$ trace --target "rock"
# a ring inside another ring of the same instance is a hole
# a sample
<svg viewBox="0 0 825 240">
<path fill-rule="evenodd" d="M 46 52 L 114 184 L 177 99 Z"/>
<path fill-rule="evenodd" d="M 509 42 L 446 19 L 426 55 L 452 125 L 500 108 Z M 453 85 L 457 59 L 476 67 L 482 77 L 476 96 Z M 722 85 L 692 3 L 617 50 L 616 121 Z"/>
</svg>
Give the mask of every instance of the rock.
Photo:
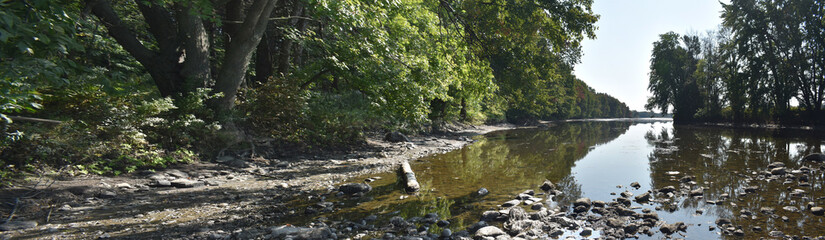
<svg viewBox="0 0 825 240">
<path fill-rule="evenodd" d="M 473 224 L 467 229 L 470 233 L 474 233 L 478 231 L 480 229 L 488 226 L 487 222 L 483 221 L 479 221 L 479 222 Z"/>
<path fill-rule="evenodd" d="M 606 205 L 607 204 L 603 201 L 598 200 L 594 201 L 592 203 L 594 207 L 605 207 Z"/>
<path fill-rule="evenodd" d="M 804 161 L 822 162 L 825 161 L 825 154 L 819 153 L 813 153 L 804 157 L 803 160 Z"/>
<path fill-rule="evenodd" d="M 588 198 L 580 198 L 576 200 L 575 201 L 573 205 L 576 207 L 580 206 L 584 206 L 584 207 L 589 209 L 592 205 L 591 200 Z"/>
<path fill-rule="evenodd" d="M 633 194 L 633 193 L 629 191 L 624 191 L 626 192 L 622 192 L 620 195 L 623 197 L 628 198 L 634 195 Z"/>
<path fill-rule="evenodd" d="M 447 226 L 451 223 L 449 221 L 445 220 L 438 220 L 436 223 L 436 224 L 438 227 L 442 227 L 442 228 Z"/>
<path fill-rule="evenodd" d="M 452 233 L 453 232 L 449 229 L 444 229 L 441 233 L 441 238 L 448 239 L 451 237 Z"/>
<path fill-rule="evenodd" d="M 619 197 L 615 199 L 617 200 L 616 201 L 621 204 L 628 207 L 631 206 L 632 203 L 631 200 L 623 197 Z"/>
<path fill-rule="evenodd" d="M 673 224 L 663 224 L 660 228 L 660 230 L 663 234 L 670 235 L 677 232 L 678 231 L 684 231 L 687 229 L 687 225 L 682 222 L 677 222 Z"/>
<path fill-rule="evenodd" d="M 769 207 L 762 207 L 761 209 L 760 207 L 760 212 L 764 214 L 768 214 L 769 215 L 774 213 L 774 209 Z"/>
<path fill-rule="evenodd" d="M 629 185 L 634 188 L 639 189 L 641 186 L 638 182 L 634 182 Z"/>
<path fill-rule="evenodd" d="M 775 168 L 772 168 L 770 171 L 772 175 L 783 175 L 787 173 L 786 169 L 783 167 L 779 167 Z"/>
<path fill-rule="evenodd" d="M 678 180 L 682 183 L 687 183 L 693 181 L 694 181 L 694 177 L 692 176 L 685 176 L 679 179 L 681 180 Z"/>
<path fill-rule="evenodd" d="M 546 192 L 550 191 L 555 189 L 555 185 L 550 181 L 549 180 L 545 180 L 541 186 L 540 184 L 540 189 Z"/>
<path fill-rule="evenodd" d="M 757 186 L 751 186 L 749 187 L 745 187 L 744 189 L 745 193 L 753 193 L 758 192 L 756 191 L 760 188 Z"/>
<path fill-rule="evenodd" d="M 730 224 L 731 224 L 731 220 L 726 218 L 720 218 L 715 221 L 715 223 L 718 227 L 719 226 Z"/>
<path fill-rule="evenodd" d="M 675 192 L 676 190 L 677 189 L 673 186 L 667 186 L 657 190 L 661 193 L 666 193 L 664 194 Z"/>
<path fill-rule="evenodd" d="M 771 237 L 778 238 L 784 238 L 785 236 L 785 234 L 783 232 L 779 231 L 772 231 L 767 234 Z"/>
<path fill-rule="evenodd" d="M 772 162 L 774 163 L 770 163 L 767 167 L 767 168 L 772 169 L 774 168 L 785 167 L 785 164 L 782 162 Z"/>
<path fill-rule="evenodd" d="M 384 138 L 385 141 L 392 142 L 411 142 L 411 140 L 405 135 L 397 131 L 392 131 L 394 132 L 387 133 Z"/>
<path fill-rule="evenodd" d="M 504 203 L 500 206 L 507 208 L 505 207 L 510 207 L 519 205 L 521 202 L 522 201 L 517 199 L 515 200 L 511 200 Z"/>
<path fill-rule="evenodd" d="M 481 220 L 484 221 L 490 222 L 493 221 L 498 221 L 501 216 L 503 214 L 497 211 L 486 211 L 482 213 Z"/>
<path fill-rule="evenodd" d="M 189 176 L 188 174 L 176 169 L 170 169 L 165 171 L 168 175 L 178 178 L 188 178 Z"/>
<path fill-rule="evenodd" d="M 99 198 L 104 199 L 114 198 L 117 197 L 117 193 L 116 193 L 112 191 L 105 190 L 101 192 L 98 195 Z"/>
<path fill-rule="evenodd" d="M 475 232 L 475 236 L 479 238 L 491 237 L 495 237 L 500 235 L 504 235 L 506 234 L 504 231 L 497 227 L 493 226 L 487 226 L 479 229 Z"/>
<path fill-rule="evenodd" d="M 371 186 L 365 183 L 347 183 L 349 184 L 344 184 L 339 187 L 339 191 L 343 192 L 344 194 L 353 195 L 359 193 L 366 193 L 372 190 Z"/>
<path fill-rule="evenodd" d="M 158 173 L 154 174 L 153 173 L 150 177 L 149 175 L 149 179 L 155 181 L 163 180 L 167 180 L 169 179 L 165 176 L 161 174 L 157 174 Z"/>
<path fill-rule="evenodd" d="M 657 222 L 659 219 L 659 217 L 657 213 L 655 212 L 648 212 L 650 213 L 645 213 L 642 215 L 642 219 L 656 220 Z"/>
<path fill-rule="evenodd" d="M 118 183 L 120 184 L 116 184 L 115 187 L 121 189 L 129 189 L 133 188 L 130 184 L 126 183 Z"/>
<path fill-rule="evenodd" d="M 544 207 L 542 203 L 535 203 L 531 205 L 531 209 L 534 210 L 539 210 Z"/>
<path fill-rule="evenodd" d="M 275 239 L 285 239 L 289 238 L 300 239 L 333 239 L 337 238 L 334 233 L 327 228 L 311 228 L 297 227 L 286 225 L 281 226 L 270 228 L 270 233 L 269 237 Z"/>
<path fill-rule="evenodd" d="M 483 188 L 481 188 L 476 192 L 478 196 L 484 196 L 488 194 L 489 194 L 489 190 L 485 188 L 481 187 Z"/>
<path fill-rule="evenodd" d="M 737 229 L 732 233 L 736 236 L 744 236 L 744 231 L 741 229 Z"/>
<path fill-rule="evenodd" d="M 799 209 L 797 207 L 793 206 L 787 206 L 783 207 L 783 210 L 790 212 L 799 212 Z"/>
<path fill-rule="evenodd" d="M 648 192 L 646 192 L 642 194 L 635 197 L 635 201 L 639 203 L 644 203 L 649 202 L 651 198 L 651 194 Z"/>
<path fill-rule="evenodd" d="M 6 231 L 21 230 L 33 228 L 37 226 L 39 224 L 35 221 L 18 221 L 14 220 L 3 224 L 0 224 L 0 231 Z"/>
<path fill-rule="evenodd" d="M 583 237 L 587 237 L 591 235 L 592 235 L 592 231 L 594 231 L 590 228 L 585 228 L 578 234 Z"/>
<path fill-rule="evenodd" d="M 187 179 L 177 179 L 172 181 L 171 182 L 172 186 L 179 188 L 189 188 L 200 187 L 204 186 L 204 183 L 199 181 L 195 181 Z"/>
<path fill-rule="evenodd" d="M 527 194 L 521 193 L 522 194 L 518 194 L 515 198 L 515 199 L 522 200 L 527 200 L 531 198 L 532 198 L 532 196 Z"/>
<path fill-rule="evenodd" d="M 703 194 L 703 188 L 698 188 L 693 190 L 692 189 L 689 193 L 689 196 L 693 197 L 694 196 L 702 196 Z"/>
<path fill-rule="evenodd" d="M 821 216 L 825 215 L 825 208 L 821 207 L 811 207 L 810 210 L 814 215 Z"/>
<path fill-rule="evenodd" d="M 158 180 L 151 186 L 156 187 L 172 187 L 172 185 L 171 181 L 167 180 Z"/>
</svg>

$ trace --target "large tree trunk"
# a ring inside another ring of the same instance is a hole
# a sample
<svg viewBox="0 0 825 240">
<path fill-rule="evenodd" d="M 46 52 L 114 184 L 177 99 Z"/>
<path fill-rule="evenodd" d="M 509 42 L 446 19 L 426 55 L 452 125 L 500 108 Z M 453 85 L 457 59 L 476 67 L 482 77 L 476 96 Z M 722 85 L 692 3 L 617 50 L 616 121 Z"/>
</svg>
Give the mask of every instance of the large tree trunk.
<svg viewBox="0 0 825 240">
<path fill-rule="evenodd" d="M 179 8 L 177 12 L 181 35 L 181 37 L 184 43 L 183 66 L 181 70 L 181 75 L 185 76 L 184 82 L 179 90 L 184 93 L 193 92 L 198 88 L 206 87 L 212 85 L 212 79 L 210 57 L 210 41 L 202 20 L 200 17 L 191 12 L 190 6 Z"/>
<path fill-rule="evenodd" d="M 243 80 L 253 52 L 257 46 L 261 39 L 268 23 L 270 14 L 279 0 L 255 0 L 247 13 L 243 22 L 237 30 L 235 35 L 228 44 L 225 57 L 217 78 L 213 91 L 223 95 L 215 101 L 213 106 L 217 113 L 224 116 L 234 107 L 238 90 Z"/>
<path fill-rule="evenodd" d="M 255 69 L 256 77 L 255 82 L 258 84 L 262 84 L 266 83 L 273 73 L 272 51 L 269 40 L 270 40 L 270 36 L 265 33 L 262 39 L 257 48 L 256 54 L 255 65 Z"/>
<path fill-rule="evenodd" d="M 103 24 L 114 39 L 147 70 L 162 96 L 177 96 L 180 89 L 179 86 L 183 79 L 179 72 L 178 58 L 176 32 L 172 24 L 170 15 L 155 4 L 146 5 L 139 1 L 138 7 L 149 25 L 150 33 L 157 36 L 159 52 L 155 52 L 144 46 L 113 9 L 108 1 L 102 0 L 86 0 L 87 6 L 91 11 Z"/>
</svg>

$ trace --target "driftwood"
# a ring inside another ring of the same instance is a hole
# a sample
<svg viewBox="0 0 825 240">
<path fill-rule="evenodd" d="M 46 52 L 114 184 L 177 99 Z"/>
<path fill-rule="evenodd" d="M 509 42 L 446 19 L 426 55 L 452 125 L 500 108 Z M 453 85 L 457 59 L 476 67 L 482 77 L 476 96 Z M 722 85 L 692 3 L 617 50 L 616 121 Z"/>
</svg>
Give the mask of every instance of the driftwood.
<svg viewBox="0 0 825 240">
<path fill-rule="evenodd" d="M 63 122 L 61 121 L 48 119 L 34 118 L 28 117 L 14 116 L 10 116 L 6 116 L 13 121 L 24 121 L 42 123 L 59 124 Z"/>
<path fill-rule="evenodd" d="M 415 174 L 410 166 L 408 161 L 404 160 L 401 164 L 401 174 L 403 175 L 405 184 L 405 190 L 408 192 L 417 192 L 420 188 L 420 186 L 416 179 Z"/>
</svg>

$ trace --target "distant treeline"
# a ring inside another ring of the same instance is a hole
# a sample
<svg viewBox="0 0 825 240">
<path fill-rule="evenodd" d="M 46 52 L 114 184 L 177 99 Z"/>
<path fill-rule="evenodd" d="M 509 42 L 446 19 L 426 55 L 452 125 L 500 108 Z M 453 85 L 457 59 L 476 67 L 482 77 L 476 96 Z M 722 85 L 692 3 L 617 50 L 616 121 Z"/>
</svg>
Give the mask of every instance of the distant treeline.
<svg viewBox="0 0 825 240">
<path fill-rule="evenodd" d="M 660 35 L 660 39 L 655 43 L 651 59 L 649 89 L 654 95 L 648 99 L 646 108 L 667 111 L 672 107 L 675 122 L 692 122 L 697 121 L 718 122 L 802 124 L 808 125 L 825 123 L 823 100 L 825 96 L 825 8 L 824 1 L 802 1 L 734 0 L 729 4 L 722 4 L 725 10 L 722 14 L 723 24 L 719 30 L 706 33 L 681 35 L 671 32 Z"/>
</svg>

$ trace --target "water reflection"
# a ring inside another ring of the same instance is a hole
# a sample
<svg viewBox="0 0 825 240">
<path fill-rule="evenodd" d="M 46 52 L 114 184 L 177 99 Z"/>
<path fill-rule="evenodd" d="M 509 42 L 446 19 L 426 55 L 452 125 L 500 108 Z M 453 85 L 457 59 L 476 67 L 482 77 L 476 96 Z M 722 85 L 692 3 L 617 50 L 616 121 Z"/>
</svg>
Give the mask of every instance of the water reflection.
<svg viewBox="0 0 825 240">
<path fill-rule="evenodd" d="M 819 164 L 802 163 L 801 158 L 810 152 L 821 152 L 824 143 L 821 132 L 798 130 L 763 130 L 710 127 L 673 126 L 670 122 L 586 121 L 561 123 L 542 129 L 525 129 L 497 132 L 478 138 L 477 142 L 459 150 L 425 158 L 412 164 L 423 189 L 419 195 L 410 196 L 403 193 L 394 172 L 380 175 L 381 179 L 370 184 L 375 188 L 367 197 L 373 200 L 348 202 L 330 216 L 322 215 L 334 219 L 357 219 L 374 213 L 384 220 L 392 216 L 421 217 L 429 213 L 435 213 L 452 223 L 448 226 L 456 232 L 479 220 L 482 211 L 493 209 L 526 189 L 534 189 L 546 179 L 553 181 L 564 194 L 553 199 L 560 207 L 580 197 L 588 197 L 594 200 L 614 201 L 618 192 L 630 191 L 636 195 L 668 186 L 696 188 L 704 188 L 703 198 L 680 196 L 669 198 L 659 195 L 659 202 L 646 205 L 634 203 L 634 207 L 656 209 L 661 219 L 669 223 L 684 222 L 690 226 L 683 236 L 692 239 L 710 239 L 727 238 L 717 229 L 710 230 L 717 218 L 730 218 L 735 226 L 745 230 L 746 238 L 768 237 L 770 231 L 780 231 L 789 235 L 824 235 L 825 229 L 816 227 L 822 225 L 824 217 L 814 216 L 806 210 L 809 202 L 817 206 L 825 206 L 822 183 L 825 178 Z M 791 172 L 805 166 L 813 170 L 808 173 L 792 174 L 793 178 L 771 177 L 766 166 L 774 162 L 783 162 Z M 482 198 L 473 194 L 482 186 L 491 192 Z M 756 194 L 742 195 L 746 187 L 758 189 Z M 691 176 L 694 183 L 679 183 L 684 176 Z M 633 181 L 643 186 L 638 190 L 627 186 Z M 792 212 L 782 209 L 789 206 L 797 208 L 800 212 Z M 809 185 L 799 185 L 800 178 L 807 178 Z M 434 224 L 431 232 L 441 231 Z M 374 176 L 357 177 L 355 181 Z M 803 191 L 791 194 L 796 189 Z"/>
<path fill-rule="evenodd" d="M 814 227 L 822 224 L 823 218 L 806 211 L 808 201 L 818 206 L 823 205 L 822 183 L 823 177 L 818 164 L 805 163 L 800 160 L 811 152 L 821 152 L 822 142 L 821 133 L 802 130 L 778 130 L 737 129 L 682 126 L 668 128 L 651 129 L 644 138 L 657 149 L 649 154 L 652 184 L 656 189 L 668 186 L 679 186 L 678 178 L 687 175 L 694 176 L 698 186 L 705 188 L 704 199 L 686 198 L 675 204 L 668 211 L 687 213 L 702 209 L 714 217 L 730 218 L 735 226 L 741 226 L 747 237 L 769 237 L 769 231 L 779 231 L 789 235 L 803 235 L 816 236 L 825 234 L 822 228 Z M 783 162 L 790 171 L 805 166 L 815 170 L 811 173 L 794 174 L 790 177 L 770 177 L 767 166 L 774 162 Z M 758 189 L 756 194 L 741 195 L 746 187 Z M 799 185 L 798 178 L 808 178 L 811 186 Z M 792 212 L 782 209 L 790 205 L 802 211 Z M 695 228 L 694 234 L 704 235 L 697 230 L 709 231 L 708 228 Z M 806 193 L 790 195 L 795 189 L 801 189 Z M 726 200 L 725 196 L 732 196 L 729 200 L 714 204 L 708 204 L 721 200 Z M 675 170 L 681 174 L 670 175 Z"/>
</svg>

